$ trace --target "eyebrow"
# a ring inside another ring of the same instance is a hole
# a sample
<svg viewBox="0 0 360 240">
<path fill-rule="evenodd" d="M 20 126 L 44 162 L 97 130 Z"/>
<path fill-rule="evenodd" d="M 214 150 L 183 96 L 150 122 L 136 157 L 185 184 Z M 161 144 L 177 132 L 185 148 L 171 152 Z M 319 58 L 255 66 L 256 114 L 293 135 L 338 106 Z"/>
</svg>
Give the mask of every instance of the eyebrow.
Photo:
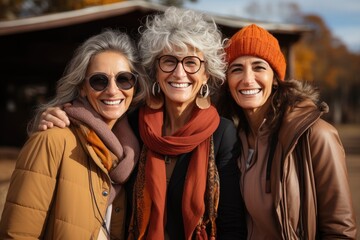
<svg viewBox="0 0 360 240">
<path fill-rule="evenodd" d="M 268 65 L 268 63 L 264 60 L 258 60 L 256 61 L 255 61 L 251 63 L 252 65 L 255 64 L 264 64 Z"/>
<path fill-rule="evenodd" d="M 257 60 L 253 62 L 251 62 L 251 65 L 263 64 L 268 65 L 270 65 L 264 60 Z M 241 63 L 233 63 L 235 64 L 231 64 L 229 67 L 230 70 L 232 67 L 241 67 L 245 65 Z"/>
<path fill-rule="evenodd" d="M 240 67 L 244 65 L 240 63 L 234 63 L 236 64 L 231 64 L 229 67 L 229 69 L 233 67 Z"/>
</svg>

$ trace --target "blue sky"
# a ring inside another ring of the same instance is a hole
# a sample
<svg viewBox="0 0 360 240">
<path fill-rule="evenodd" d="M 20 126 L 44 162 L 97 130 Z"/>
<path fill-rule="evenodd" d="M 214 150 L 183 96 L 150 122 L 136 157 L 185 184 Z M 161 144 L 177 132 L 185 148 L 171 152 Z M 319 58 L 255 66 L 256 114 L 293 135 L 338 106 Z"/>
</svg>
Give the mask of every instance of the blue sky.
<svg viewBox="0 0 360 240">
<path fill-rule="evenodd" d="M 261 16 L 256 16 L 256 19 L 263 20 L 268 20 L 279 21 L 279 16 L 283 15 L 284 11 L 281 10 L 281 6 L 292 3 L 296 3 L 299 7 L 302 14 L 315 14 L 321 17 L 334 36 L 338 37 L 341 41 L 347 45 L 349 49 L 360 53 L 360 0 L 198 0 L 197 3 L 192 3 L 186 2 L 185 7 L 197 10 L 214 13 L 222 15 L 229 15 L 250 18 L 255 18 L 246 12 L 246 7 L 253 3 L 257 3 L 261 8 L 259 11 Z M 268 9 L 272 9 L 270 14 Z"/>
</svg>

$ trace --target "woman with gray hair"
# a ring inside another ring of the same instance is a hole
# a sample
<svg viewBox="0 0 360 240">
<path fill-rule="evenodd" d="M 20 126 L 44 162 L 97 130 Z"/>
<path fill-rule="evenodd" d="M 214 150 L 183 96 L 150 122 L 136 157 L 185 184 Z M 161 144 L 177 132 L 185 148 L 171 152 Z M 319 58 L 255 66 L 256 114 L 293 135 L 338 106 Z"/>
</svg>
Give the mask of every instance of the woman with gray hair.
<svg viewBox="0 0 360 240">
<path fill-rule="evenodd" d="M 129 213 L 129 239 L 158 239 L 246 239 L 245 210 L 239 187 L 239 170 L 236 164 L 239 152 L 236 130 L 232 122 L 219 116 L 211 100 L 224 81 L 226 67 L 222 36 L 214 21 L 207 22 L 203 15 L 192 11 L 170 7 L 162 14 L 149 16 L 140 31 L 139 49 L 143 65 L 149 76 L 151 94 L 146 98 L 146 105 L 139 109 L 139 132 L 143 145 L 136 173 L 132 175 L 126 186 L 129 193 L 129 201 L 132 206 Z M 48 110 L 43 114 L 39 129 L 46 129 L 54 124 L 58 126 L 65 125 L 66 117 L 57 109 L 56 111 Z"/>
<path fill-rule="evenodd" d="M 151 92 L 146 105 L 139 110 L 139 132 L 144 144 L 134 185 L 132 216 L 129 229 L 130 239 L 197 239 L 240 239 L 246 235 L 243 204 L 239 188 L 239 173 L 235 162 L 239 155 L 237 138 L 234 126 L 229 120 L 220 117 L 211 102 L 210 95 L 215 92 L 224 81 L 226 64 L 221 33 L 214 22 L 207 22 L 201 14 L 188 10 L 183 10 L 171 7 L 162 14 L 149 16 L 144 27 L 140 29 L 141 37 L 138 45 L 143 64 L 150 77 Z"/>
<path fill-rule="evenodd" d="M 63 76 L 58 82 L 56 96 L 50 102 L 39 107 L 38 112 L 34 119 L 36 123 L 45 109 L 72 101 L 72 106 L 64 108 L 72 124 L 65 128 L 53 128 L 47 131 L 32 133 L 35 128 L 29 128 L 31 135 L 20 152 L 12 177 L 0 224 L 0 238 L 56 239 L 99 239 L 103 237 L 114 239 L 125 239 L 125 219 L 126 199 L 123 184 L 127 181 L 137 162 L 140 150 L 139 143 L 128 122 L 126 113 L 131 104 L 134 108 L 145 97 L 147 89 L 142 68 L 138 60 L 136 45 L 126 34 L 116 31 L 108 30 L 88 39 L 76 51 Z"/>
</svg>

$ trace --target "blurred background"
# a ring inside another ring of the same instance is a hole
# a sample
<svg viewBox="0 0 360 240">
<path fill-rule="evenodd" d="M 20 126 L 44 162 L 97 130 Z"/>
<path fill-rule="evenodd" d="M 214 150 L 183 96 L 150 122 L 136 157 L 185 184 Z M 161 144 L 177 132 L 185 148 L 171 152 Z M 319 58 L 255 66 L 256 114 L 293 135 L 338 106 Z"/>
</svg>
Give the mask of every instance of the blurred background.
<svg viewBox="0 0 360 240">
<path fill-rule="evenodd" d="M 287 78 L 294 78 L 311 82 L 320 87 L 321 97 L 330 106 L 330 112 L 323 117 L 337 127 L 345 147 L 351 185 L 359 225 L 360 219 L 360 195 L 358 190 L 360 186 L 360 0 L 329 1 L 323 0 L 182 0 L 134 1 L 98 0 L 0 0 L 0 81 L 3 85 L 0 89 L 0 113 L 3 121 L 0 127 L 0 214 L 4 202 L 9 180 L 18 151 L 26 140 L 26 125 L 31 118 L 37 104 L 49 100 L 55 93 L 56 82 L 61 76 L 76 47 L 87 38 L 109 27 L 116 28 L 126 32 L 136 39 L 138 30 L 147 15 L 163 11 L 166 7 L 171 5 L 203 12 L 217 23 L 227 39 L 241 28 L 254 22 L 271 31 L 279 41 L 288 63 Z"/>
<path fill-rule="evenodd" d="M 53 96 L 56 82 L 60 77 L 75 48 L 85 39 L 107 27 L 118 28 L 129 33 L 132 37 L 137 38 L 137 30 L 147 14 L 163 11 L 165 7 L 170 5 L 202 11 L 215 20 L 222 30 L 225 37 L 229 37 L 239 29 L 251 22 L 255 22 L 267 29 L 278 38 L 288 62 L 287 78 L 294 78 L 312 82 L 320 87 L 322 99 L 329 105 L 330 111 L 324 118 L 334 124 L 360 124 L 360 0 L 347 0 L 331 3 L 326 0 L 272 0 L 175 0 L 141 1 L 97 0 L 0 0 L 0 60 L 1 72 L 0 79 L 3 85 L 0 89 L 0 112 L 4 122 L 0 127 L 1 136 L 0 145 L 21 146 L 26 138 L 26 125 L 31 117 L 35 106 Z"/>
</svg>

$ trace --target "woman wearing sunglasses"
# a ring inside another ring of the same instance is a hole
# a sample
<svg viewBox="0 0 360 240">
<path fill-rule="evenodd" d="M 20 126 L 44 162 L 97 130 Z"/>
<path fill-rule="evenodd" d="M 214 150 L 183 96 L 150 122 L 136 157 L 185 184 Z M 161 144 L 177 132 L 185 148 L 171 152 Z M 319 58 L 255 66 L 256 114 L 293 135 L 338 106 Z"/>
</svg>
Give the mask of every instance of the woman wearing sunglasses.
<svg viewBox="0 0 360 240">
<path fill-rule="evenodd" d="M 129 177 L 138 159 L 140 148 L 137 139 L 129 125 L 126 114 L 130 106 L 135 107 L 145 96 L 147 87 L 143 77 L 143 71 L 138 62 L 137 50 L 131 39 L 126 34 L 111 30 L 107 30 L 101 34 L 91 37 L 80 46 L 67 67 L 64 75 L 58 82 L 56 96 L 50 102 L 39 107 L 34 122 L 38 121 L 45 109 L 69 102 L 74 103 L 65 110 L 72 124 L 65 128 L 54 128 L 32 134 L 19 155 L 10 185 L 0 224 L 0 238 L 63 239 L 97 239 L 101 237 L 116 239 L 123 239 L 125 235 L 125 211 L 126 207 L 125 190 L 121 187 Z"/>
<path fill-rule="evenodd" d="M 126 186 L 129 193 L 130 210 L 129 239 L 207 239 L 246 239 L 246 230 L 244 206 L 239 188 L 239 171 L 235 162 L 239 154 L 238 142 L 234 125 L 228 120 L 220 117 L 210 101 L 210 96 L 215 93 L 223 82 L 225 77 L 225 54 L 222 44 L 222 36 L 215 23 L 205 21 L 202 15 L 192 11 L 169 8 L 163 14 L 150 16 L 141 32 L 139 47 L 143 63 L 150 77 L 150 94 L 145 105 L 139 109 L 139 130 L 141 138 L 144 143 L 136 174 L 132 174 Z M 63 127 L 69 124 L 66 114 L 58 108 L 49 108 L 42 114 L 38 129 L 43 130 L 55 126 Z"/>
</svg>

